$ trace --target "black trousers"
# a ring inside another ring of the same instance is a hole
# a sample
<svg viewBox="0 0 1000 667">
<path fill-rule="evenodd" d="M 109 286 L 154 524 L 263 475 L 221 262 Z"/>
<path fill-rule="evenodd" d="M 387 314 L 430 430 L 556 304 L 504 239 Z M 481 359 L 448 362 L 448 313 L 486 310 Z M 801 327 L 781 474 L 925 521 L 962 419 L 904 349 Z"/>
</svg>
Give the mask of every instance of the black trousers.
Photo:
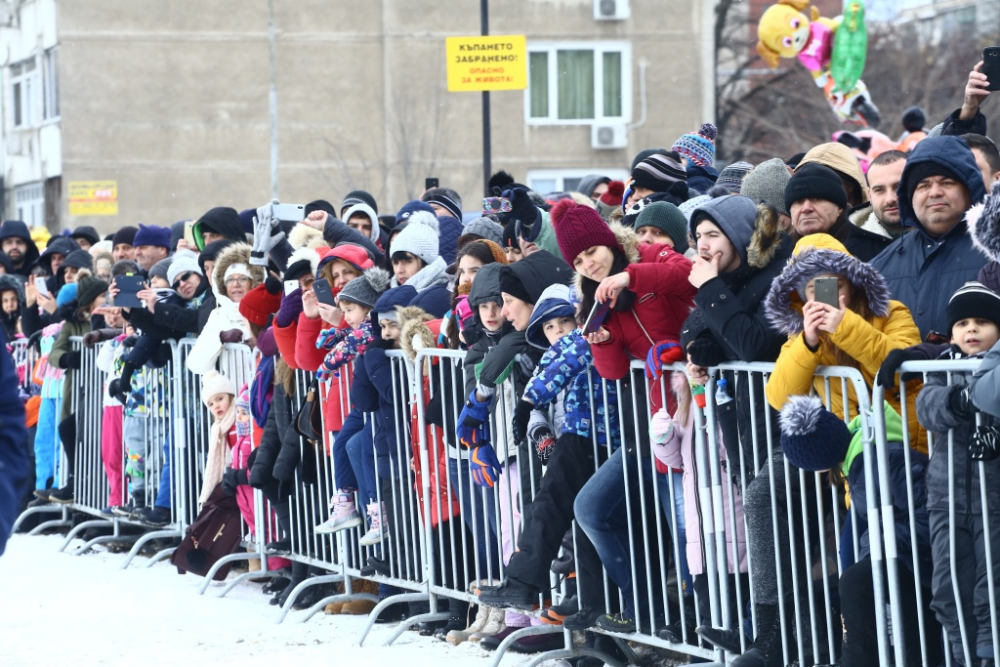
<svg viewBox="0 0 1000 667">
<path fill-rule="evenodd" d="M 876 625 L 875 597 L 871 557 L 866 557 L 844 571 L 839 583 L 841 611 L 844 625 L 843 651 L 841 663 L 842 667 L 858 667 L 878 664 L 878 635 Z M 906 568 L 900 568 L 899 585 L 902 617 L 904 626 L 903 635 L 907 667 L 919 667 L 922 663 L 915 583 L 911 574 Z M 928 655 L 925 664 L 934 665 L 943 664 L 944 656 L 941 644 L 941 628 L 930 609 L 931 590 L 922 589 Z M 888 587 L 885 586 L 884 599 L 888 600 Z"/>
<path fill-rule="evenodd" d="M 550 568 L 553 560 L 557 557 L 564 535 L 573 525 L 575 500 L 579 492 L 594 473 L 597 465 L 604 460 L 604 448 L 598 448 L 599 458 L 595 460 L 593 443 L 590 439 L 567 433 L 559 436 L 534 499 L 524 508 L 518 542 L 518 551 L 513 554 L 506 569 L 507 577 L 542 591 L 550 589 Z M 597 596 L 603 592 L 601 561 L 593 545 L 581 529 L 575 528 L 577 576 L 583 583 L 580 587 L 582 604 L 598 607 L 604 602 Z M 585 591 L 594 595 L 592 600 L 582 600 Z"/>
</svg>

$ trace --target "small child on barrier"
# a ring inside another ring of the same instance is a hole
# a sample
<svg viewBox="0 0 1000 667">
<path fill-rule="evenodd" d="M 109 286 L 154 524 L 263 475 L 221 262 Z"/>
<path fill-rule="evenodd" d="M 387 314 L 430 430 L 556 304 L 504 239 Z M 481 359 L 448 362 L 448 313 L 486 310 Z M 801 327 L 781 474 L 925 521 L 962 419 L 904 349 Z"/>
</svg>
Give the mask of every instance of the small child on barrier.
<svg viewBox="0 0 1000 667">
<path fill-rule="evenodd" d="M 995 659 L 990 620 L 1000 612 L 988 593 L 988 577 L 1000 586 L 1000 466 L 996 436 L 1000 428 L 1000 404 L 996 390 L 996 353 L 992 350 L 1000 338 L 1000 295 L 975 281 L 966 283 L 950 299 L 947 310 L 951 331 L 951 345 L 941 354 L 940 359 L 979 359 L 987 357 L 974 378 L 968 372 L 930 373 L 917 398 L 917 415 L 922 425 L 935 434 L 935 451 L 927 469 L 927 503 L 934 568 L 932 609 L 946 630 L 955 659 L 968 665 L 963 645 L 973 652 L 972 659 Z M 982 484 L 986 484 L 987 507 L 982 507 Z M 986 546 L 992 547 L 993 562 L 986 561 Z M 977 406 L 988 413 L 976 417 Z M 951 560 L 952 545 L 959 560 Z M 959 623 L 964 620 L 966 642 Z M 952 435 L 954 447 L 949 447 L 949 431 Z M 949 494 L 950 484 L 954 484 L 954 497 Z M 975 389 L 975 402 L 970 398 L 973 385 Z"/>
<path fill-rule="evenodd" d="M 338 303 L 349 329 L 334 328 L 323 330 L 316 343 L 318 347 L 330 350 L 317 371 L 317 379 L 322 382 L 333 376 L 339 378 L 342 368 L 363 354 L 375 340 L 374 326 L 370 314 L 381 295 L 388 289 L 390 277 L 388 272 L 378 267 L 366 269 L 362 276 L 353 279 L 344 286 L 338 295 Z M 317 533 L 326 534 L 354 527 L 362 523 L 362 519 L 357 510 L 355 494 L 359 487 L 356 471 L 350 464 L 347 438 L 338 437 L 334 439 L 333 450 L 336 495 L 330 499 L 330 518 L 315 528 Z"/>
<path fill-rule="evenodd" d="M 105 315 L 106 324 L 112 328 L 117 328 L 120 332 L 118 336 L 109 340 L 100 348 L 95 362 L 98 369 L 106 374 L 103 395 L 103 409 L 101 425 L 101 448 L 103 465 L 110 489 L 107 507 L 102 510 L 102 514 L 114 516 L 114 509 L 124 506 L 127 493 L 124 481 L 123 466 L 125 456 L 123 446 L 124 405 L 112 395 L 109 385 L 119 377 L 117 371 L 124 365 L 123 357 L 127 350 L 122 344 L 125 339 L 135 334 L 131 324 L 125 321 L 115 308 Z M 96 338 L 100 332 L 93 332 Z"/>
<path fill-rule="evenodd" d="M 882 566 L 873 564 L 870 553 L 870 537 L 867 515 L 868 493 L 879 495 L 879 471 L 873 469 L 874 489 L 868 488 L 865 471 L 865 450 L 861 416 L 847 424 L 825 408 L 817 396 L 797 396 L 789 399 L 780 416 L 782 450 L 789 463 L 806 472 L 830 472 L 831 479 L 849 491 L 860 541 L 857 561 L 843 571 L 839 583 L 841 615 L 844 626 L 841 667 L 860 667 L 879 663 L 875 594 L 872 568 Z M 902 632 L 907 666 L 942 665 L 944 656 L 940 648 L 940 627 L 930 616 L 931 539 L 928 523 L 926 478 L 930 476 L 927 456 L 915 451 L 905 452 L 903 420 L 888 402 L 883 402 L 887 440 L 887 475 L 893 506 L 896 552 L 907 571 L 895 581 L 887 581 L 882 600 L 889 602 L 889 586 L 896 586 L 900 596 L 899 612 L 903 615 Z M 922 588 L 928 655 L 922 659 L 916 583 Z M 913 544 L 915 540 L 921 580 L 914 582 Z M 841 543 L 851 550 L 852 528 L 845 525 Z M 911 531 L 909 508 L 912 502 L 914 523 Z M 878 466 L 873 454 L 871 465 Z"/>
</svg>

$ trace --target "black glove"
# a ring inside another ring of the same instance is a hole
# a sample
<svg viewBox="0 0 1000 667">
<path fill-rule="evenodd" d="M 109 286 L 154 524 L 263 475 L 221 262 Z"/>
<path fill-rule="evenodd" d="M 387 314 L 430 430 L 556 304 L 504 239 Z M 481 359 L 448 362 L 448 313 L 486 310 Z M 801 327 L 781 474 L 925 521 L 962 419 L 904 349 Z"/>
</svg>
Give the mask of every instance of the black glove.
<svg viewBox="0 0 1000 667">
<path fill-rule="evenodd" d="M 516 187 L 503 193 L 503 197 L 507 198 L 511 203 L 511 211 L 501 216 L 505 218 L 504 223 L 512 222 L 517 225 L 516 233 L 526 241 L 535 241 L 540 233 L 542 216 L 540 211 L 531 200 L 526 187 Z"/>
<path fill-rule="evenodd" d="M 513 420 L 513 433 L 515 444 L 524 441 L 527 432 L 527 428 L 531 413 L 534 408 L 534 404 L 528 401 L 522 399 L 518 403 L 514 411 Z"/>
<path fill-rule="evenodd" d="M 248 470 L 244 468 L 239 469 L 227 468 L 223 475 L 221 484 L 224 492 L 228 495 L 235 496 L 239 485 L 248 485 Z"/>
<path fill-rule="evenodd" d="M 282 280 L 269 273 L 265 281 L 265 287 L 268 292 L 273 295 L 277 295 L 282 291 L 283 285 Z"/>
<path fill-rule="evenodd" d="M 970 459 L 978 461 L 992 461 L 1000 457 L 1000 429 L 995 426 L 989 427 L 981 426 L 977 428 L 969 447 Z"/>
<path fill-rule="evenodd" d="M 125 338 L 121 343 L 123 347 L 127 348 L 131 348 L 135 346 L 139 337 L 135 335 L 132 335 Z"/>
<path fill-rule="evenodd" d="M 948 406 L 955 416 L 964 419 L 968 419 L 974 416 L 976 410 L 971 401 L 969 387 L 955 387 L 953 391 L 949 394 L 948 402 Z"/>
<path fill-rule="evenodd" d="M 78 351 L 72 351 L 63 354 L 59 360 L 59 367 L 63 369 L 79 369 L 81 366 L 81 353 Z"/>
<path fill-rule="evenodd" d="M 896 374 L 900 365 L 908 361 L 922 361 L 930 359 L 927 349 L 919 345 L 908 348 L 891 350 L 883 362 L 876 376 L 876 384 L 885 388 L 895 387 L 896 382 Z M 912 379 L 916 374 L 907 374 L 900 379 L 905 383 Z"/>
<path fill-rule="evenodd" d="M 97 344 L 115 337 L 120 331 L 113 329 L 99 329 L 86 333 L 83 337 L 83 346 L 89 349 L 92 348 Z"/>
<path fill-rule="evenodd" d="M 220 332 L 219 336 L 221 343 L 241 343 L 243 340 L 243 332 L 239 329 L 232 329 Z"/>
<path fill-rule="evenodd" d="M 706 336 L 701 336 L 693 341 L 689 344 L 686 352 L 689 360 L 696 365 L 705 368 L 716 366 L 726 361 L 726 356 L 720 345 L 713 338 Z"/>
<path fill-rule="evenodd" d="M 28 338 L 28 346 L 38 348 L 40 344 L 40 340 L 43 334 L 42 330 L 37 331 Z"/>
<path fill-rule="evenodd" d="M 247 483 L 252 487 L 258 489 L 263 489 L 271 478 L 270 471 L 265 469 L 265 467 L 261 465 L 251 465 L 248 471 L 247 478 Z"/>
<path fill-rule="evenodd" d="M 128 396 L 128 390 L 131 387 L 126 387 L 120 378 L 115 378 L 108 384 L 108 392 L 110 396 L 118 401 L 123 405 L 127 404 Z"/>
</svg>

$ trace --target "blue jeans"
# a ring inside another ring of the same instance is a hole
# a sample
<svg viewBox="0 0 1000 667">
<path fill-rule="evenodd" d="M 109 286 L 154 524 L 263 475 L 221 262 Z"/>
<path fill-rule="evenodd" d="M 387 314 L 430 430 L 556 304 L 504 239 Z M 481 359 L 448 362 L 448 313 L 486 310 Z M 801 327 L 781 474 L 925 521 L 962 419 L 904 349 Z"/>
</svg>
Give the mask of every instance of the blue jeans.
<svg viewBox="0 0 1000 667">
<path fill-rule="evenodd" d="M 358 479 L 348 451 L 349 441 L 364 428 L 364 422 L 360 412 L 352 409 L 343 423 L 341 431 L 335 435 L 333 446 L 334 476 L 336 488 L 339 490 L 358 489 Z"/>
<path fill-rule="evenodd" d="M 667 518 L 666 522 L 676 547 L 677 557 L 675 565 L 678 577 L 682 581 L 684 595 L 690 595 L 693 591 L 693 581 L 689 571 L 686 555 L 686 523 L 684 510 L 685 506 L 683 487 L 683 472 L 672 472 L 667 474 L 656 474 L 656 480 L 662 508 Z M 673 478 L 674 495 L 671 499 L 668 475 Z M 676 520 L 676 531 L 674 531 L 674 516 Z"/>
<path fill-rule="evenodd" d="M 651 499 L 654 472 L 648 459 L 639 460 L 634 454 L 628 455 L 628 479 L 626 484 L 624 465 L 625 447 L 620 447 L 590 478 L 577 496 L 574 505 L 574 513 L 577 522 L 591 540 L 608 574 L 620 589 L 625 603 L 625 614 L 634 619 L 637 606 L 642 612 L 644 625 L 648 620 L 647 574 L 642 552 L 632 553 L 629 540 L 630 524 L 626 506 L 626 497 L 631 495 L 633 516 L 641 513 L 639 502 L 639 483 L 647 486 L 646 498 Z M 654 595 L 654 613 L 662 615 L 662 601 L 658 595 Z M 636 549 L 644 548 L 640 536 L 636 536 Z M 632 576 L 633 557 L 636 565 L 636 580 Z"/>
<path fill-rule="evenodd" d="M 158 490 L 154 503 L 155 506 L 168 509 L 172 507 L 171 486 L 171 463 L 172 455 L 171 448 L 170 427 L 172 419 L 167 422 L 167 429 L 164 443 L 162 444 L 163 460 Z"/>
<path fill-rule="evenodd" d="M 359 431 L 347 441 L 346 449 L 355 477 L 358 482 L 359 500 L 362 504 L 366 505 L 376 500 L 378 490 L 376 477 L 375 456 L 373 441 L 373 423 L 370 418 Z"/>
<path fill-rule="evenodd" d="M 493 489 L 477 487 L 471 480 L 468 460 L 460 460 L 448 456 L 449 482 L 451 486 L 452 496 L 458 498 L 464 523 L 475 539 L 478 558 L 477 578 L 482 579 L 499 579 L 499 554 L 500 546 L 497 537 L 497 519 L 494 509 Z M 456 544 L 456 550 L 461 545 Z"/>
</svg>

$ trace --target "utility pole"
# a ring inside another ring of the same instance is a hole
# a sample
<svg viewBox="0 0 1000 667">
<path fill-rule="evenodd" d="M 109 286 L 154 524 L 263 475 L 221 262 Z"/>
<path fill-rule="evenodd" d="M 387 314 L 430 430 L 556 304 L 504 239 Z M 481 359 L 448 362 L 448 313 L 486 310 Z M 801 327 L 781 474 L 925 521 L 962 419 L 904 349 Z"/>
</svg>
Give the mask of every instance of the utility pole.
<svg viewBox="0 0 1000 667">
<path fill-rule="evenodd" d="M 268 26 L 269 58 L 269 104 L 270 126 L 270 175 L 271 199 L 279 199 L 279 173 L 278 169 L 279 153 L 278 118 L 276 82 L 276 59 L 274 13 L 274 0 L 268 0 L 269 17 Z"/>
<path fill-rule="evenodd" d="M 487 187 L 492 172 L 491 165 L 491 136 L 490 91 L 482 91 L 482 98 L 483 149 L 484 196 L 493 196 Z M 480 0 L 481 28 L 481 36 L 489 36 L 489 15 L 488 0 Z"/>
</svg>

